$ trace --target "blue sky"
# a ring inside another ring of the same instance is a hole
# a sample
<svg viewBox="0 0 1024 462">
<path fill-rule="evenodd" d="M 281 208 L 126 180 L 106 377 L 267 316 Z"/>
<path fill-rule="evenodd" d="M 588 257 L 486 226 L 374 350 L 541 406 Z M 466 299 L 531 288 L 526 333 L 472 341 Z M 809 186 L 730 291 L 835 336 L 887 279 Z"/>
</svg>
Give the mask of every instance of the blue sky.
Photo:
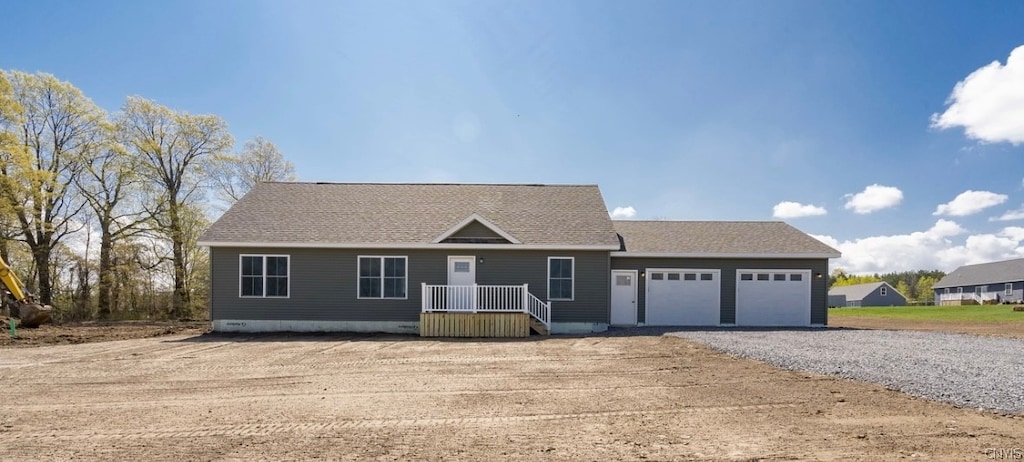
<svg viewBox="0 0 1024 462">
<path fill-rule="evenodd" d="M 634 219 L 784 220 L 844 251 L 844 258 L 832 264 L 857 272 L 941 268 L 1024 255 L 1024 48 L 1010 54 L 1024 43 L 1024 2 L 947 1 L 855 2 L 767 1 L 580 2 L 270 1 L 79 2 L 45 1 L 7 3 L 0 35 L 0 69 L 49 72 L 76 85 L 102 107 L 115 112 L 129 95 L 140 95 L 180 110 L 224 117 L 239 144 L 259 134 L 273 141 L 296 166 L 300 179 L 314 181 L 599 183 L 610 208 L 632 209 Z"/>
</svg>

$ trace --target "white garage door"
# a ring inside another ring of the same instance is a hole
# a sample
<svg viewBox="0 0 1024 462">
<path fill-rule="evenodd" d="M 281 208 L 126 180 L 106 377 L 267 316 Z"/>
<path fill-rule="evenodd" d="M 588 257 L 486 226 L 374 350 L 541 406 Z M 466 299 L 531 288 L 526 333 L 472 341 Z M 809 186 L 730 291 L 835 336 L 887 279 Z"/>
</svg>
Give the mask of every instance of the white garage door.
<svg viewBox="0 0 1024 462">
<path fill-rule="evenodd" d="M 742 326 L 806 326 L 810 325 L 811 297 L 811 272 L 802 270 L 737 270 L 736 324 Z"/>
<path fill-rule="evenodd" d="M 701 269 L 646 269 L 646 325 L 659 326 L 705 326 L 720 325 L 720 271 Z"/>
</svg>

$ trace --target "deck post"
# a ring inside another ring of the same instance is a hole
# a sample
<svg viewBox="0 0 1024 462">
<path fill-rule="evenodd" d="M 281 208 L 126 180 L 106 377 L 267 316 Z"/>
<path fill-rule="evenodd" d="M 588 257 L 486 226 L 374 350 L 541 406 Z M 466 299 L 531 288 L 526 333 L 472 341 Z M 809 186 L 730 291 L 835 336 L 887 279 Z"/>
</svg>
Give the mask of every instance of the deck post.
<svg viewBox="0 0 1024 462">
<path fill-rule="evenodd" d="M 529 313 L 529 302 L 528 298 L 529 294 L 528 283 L 524 283 L 522 287 L 522 293 L 521 297 L 522 301 L 522 309 L 524 313 Z"/>
<path fill-rule="evenodd" d="M 427 289 L 427 285 L 424 281 L 421 284 L 421 312 L 427 312 L 428 302 L 427 300 L 428 296 Z"/>
<path fill-rule="evenodd" d="M 478 286 L 475 282 L 472 286 L 471 304 L 472 308 L 472 312 L 475 313 L 478 311 Z"/>
</svg>

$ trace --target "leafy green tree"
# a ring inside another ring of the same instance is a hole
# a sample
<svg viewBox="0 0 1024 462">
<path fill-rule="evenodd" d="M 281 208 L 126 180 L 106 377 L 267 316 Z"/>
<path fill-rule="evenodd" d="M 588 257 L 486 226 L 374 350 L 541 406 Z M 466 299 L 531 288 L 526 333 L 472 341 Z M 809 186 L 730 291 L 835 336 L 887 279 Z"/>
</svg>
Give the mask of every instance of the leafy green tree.
<svg viewBox="0 0 1024 462">
<path fill-rule="evenodd" d="M 189 205 L 198 203 L 205 198 L 209 171 L 214 160 L 227 154 L 234 142 L 223 120 L 213 115 L 196 115 L 173 110 L 141 97 L 129 97 L 117 119 L 117 124 L 123 131 L 125 146 L 131 154 L 139 159 L 139 174 L 146 180 L 146 186 L 151 194 L 146 213 L 155 225 L 155 230 L 170 242 L 174 289 L 170 316 L 185 317 L 192 302 L 188 284 L 188 265 L 187 230 L 190 225 Z"/>
<path fill-rule="evenodd" d="M 74 185 L 82 170 L 82 158 L 96 149 L 101 143 L 106 113 L 70 84 L 45 73 L 33 74 L 11 71 L 3 73 L 12 90 L 12 96 L 20 108 L 20 113 L 8 112 L 0 113 L 0 126 L 5 133 L 4 161 L 0 166 L 5 181 L 0 186 L 0 197 L 13 212 L 14 220 L 20 233 L 19 239 L 24 241 L 32 252 L 38 284 L 38 299 L 45 304 L 52 303 L 53 293 L 51 255 L 64 238 L 82 227 L 78 216 L 85 204 Z"/>
<path fill-rule="evenodd" d="M 146 219 L 141 202 L 142 198 L 142 176 L 138 173 L 140 159 L 128 152 L 118 138 L 124 134 L 114 127 L 107 127 L 105 141 L 101 147 L 83 158 L 83 173 L 76 179 L 78 189 L 92 211 L 100 236 L 97 294 L 98 315 L 99 319 L 108 319 L 111 313 L 116 275 L 113 250 L 120 241 L 145 231 L 143 225 Z"/>
<path fill-rule="evenodd" d="M 922 275 L 918 280 L 916 286 L 917 300 L 926 303 L 933 303 L 935 299 L 933 286 L 939 281 L 939 278 L 929 275 Z"/>
<path fill-rule="evenodd" d="M 294 181 L 296 178 L 294 165 L 285 158 L 274 143 L 262 137 L 258 136 L 246 142 L 241 152 L 235 155 L 223 157 L 217 160 L 213 180 L 218 197 L 230 205 L 236 202 L 257 184 L 261 182 L 280 181 Z"/>
<path fill-rule="evenodd" d="M 901 279 L 897 283 L 895 287 L 896 291 L 905 296 L 908 300 L 913 298 L 913 294 L 912 294 L 910 285 L 906 281 Z"/>
</svg>

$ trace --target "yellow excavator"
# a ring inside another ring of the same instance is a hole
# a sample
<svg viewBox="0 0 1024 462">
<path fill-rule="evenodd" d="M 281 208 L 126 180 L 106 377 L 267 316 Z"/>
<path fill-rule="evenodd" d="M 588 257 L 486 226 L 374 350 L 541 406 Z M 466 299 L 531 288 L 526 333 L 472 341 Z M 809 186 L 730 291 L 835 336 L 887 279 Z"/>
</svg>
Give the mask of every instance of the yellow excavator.
<svg viewBox="0 0 1024 462">
<path fill-rule="evenodd" d="M 20 318 L 20 327 L 35 328 L 52 320 L 52 307 L 48 305 L 42 305 L 36 302 L 34 296 L 25 291 L 24 286 L 5 261 L 0 257 L 0 281 L 5 287 L 8 295 L 11 317 Z"/>
</svg>

